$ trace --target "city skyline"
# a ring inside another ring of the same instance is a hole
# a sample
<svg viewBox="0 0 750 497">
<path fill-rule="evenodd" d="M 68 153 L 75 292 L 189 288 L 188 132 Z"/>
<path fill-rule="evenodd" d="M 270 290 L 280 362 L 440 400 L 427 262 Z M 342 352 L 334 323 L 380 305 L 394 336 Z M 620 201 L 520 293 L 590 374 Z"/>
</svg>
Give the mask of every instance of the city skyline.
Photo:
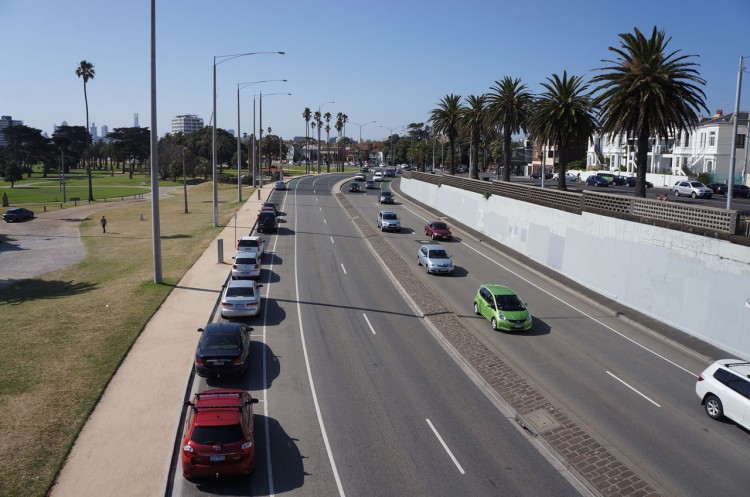
<svg viewBox="0 0 750 497">
<path fill-rule="evenodd" d="M 252 130 L 253 96 L 263 92 L 263 125 L 286 139 L 305 135 L 304 108 L 332 113 L 331 136 L 338 135 L 332 126 L 339 111 L 349 116 L 345 135 L 358 140 L 360 124 L 369 123 L 362 128 L 362 139 L 381 140 L 411 122 L 426 122 L 430 111 L 445 94 L 476 95 L 488 92 L 493 83 L 505 76 L 519 78 L 536 94 L 547 77 L 565 71 L 590 79 L 616 55 L 607 48 L 619 45 L 618 33 L 630 33 L 635 26 L 648 34 L 655 25 L 672 37 L 669 48 L 685 55 L 697 55 L 698 70 L 705 81 L 707 116 L 722 108 L 725 114 L 733 112 L 740 55 L 750 55 L 750 46 L 743 35 L 750 4 L 740 0 L 718 0 L 708 9 L 698 0 L 655 2 L 635 0 L 625 9 L 603 8 L 600 2 L 580 0 L 569 6 L 548 0 L 539 2 L 531 15 L 526 5 L 493 5 L 474 0 L 463 3 L 460 9 L 448 1 L 401 3 L 388 0 L 375 5 L 334 0 L 318 7 L 299 0 L 264 5 L 241 1 L 196 5 L 157 0 L 157 131 L 160 137 L 170 131 L 173 117 L 191 113 L 211 123 L 213 57 L 251 52 L 286 51 L 285 55 L 263 54 L 218 61 L 217 68 L 217 123 L 220 128 L 237 130 L 237 89 L 239 84 L 265 80 L 289 80 L 251 85 L 240 90 L 240 133 Z M 135 7 L 107 0 L 93 9 L 88 1 L 44 2 L 45 8 L 18 0 L 0 1 L 0 28 L 13 43 L 0 54 L 3 66 L 17 69 L 0 80 L 1 112 L 51 135 L 53 123 L 65 120 L 72 125 L 85 125 L 82 80 L 73 73 L 81 59 L 93 63 L 97 75 L 87 83 L 90 121 L 106 123 L 110 129 L 132 126 L 134 114 L 139 114 L 144 127 L 150 124 L 149 73 L 149 4 L 143 1 Z M 747 75 L 742 89 L 741 110 L 750 108 Z"/>
</svg>

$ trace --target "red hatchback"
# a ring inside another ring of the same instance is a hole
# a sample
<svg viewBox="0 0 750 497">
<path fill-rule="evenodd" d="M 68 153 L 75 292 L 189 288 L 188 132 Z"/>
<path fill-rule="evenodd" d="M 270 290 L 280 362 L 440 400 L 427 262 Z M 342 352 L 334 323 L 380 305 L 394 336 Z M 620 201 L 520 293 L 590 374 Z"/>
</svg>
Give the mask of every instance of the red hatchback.
<svg viewBox="0 0 750 497">
<path fill-rule="evenodd" d="M 231 389 L 214 389 L 195 394 L 193 401 L 184 404 L 191 407 L 186 417 L 181 455 L 183 474 L 186 478 L 216 477 L 231 475 L 248 475 L 253 473 L 255 468 L 255 450 L 253 426 L 253 411 L 252 404 L 259 402 L 246 391 Z"/>
<path fill-rule="evenodd" d="M 431 221 L 426 224 L 424 229 L 425 235 L 430 237 L 434 240 L 451 240 L 452 236 L 451 232 L 447 224 L 441 221 Z"/>
</svg>

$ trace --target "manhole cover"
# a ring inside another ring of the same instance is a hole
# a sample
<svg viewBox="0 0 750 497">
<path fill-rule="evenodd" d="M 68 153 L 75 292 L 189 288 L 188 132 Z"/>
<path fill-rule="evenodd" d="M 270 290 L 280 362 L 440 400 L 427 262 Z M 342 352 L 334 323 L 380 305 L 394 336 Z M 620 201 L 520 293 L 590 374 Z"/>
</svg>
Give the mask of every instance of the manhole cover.
<svg viewBox="0 0 750 497">
<path fill-rule="evenodd" d="M 539 409 L 526 415 L 521 418 L 527 428 L 536 434 L 539 434 L 560 427 L 559 423 L 543 409 Z"/>
</svg>

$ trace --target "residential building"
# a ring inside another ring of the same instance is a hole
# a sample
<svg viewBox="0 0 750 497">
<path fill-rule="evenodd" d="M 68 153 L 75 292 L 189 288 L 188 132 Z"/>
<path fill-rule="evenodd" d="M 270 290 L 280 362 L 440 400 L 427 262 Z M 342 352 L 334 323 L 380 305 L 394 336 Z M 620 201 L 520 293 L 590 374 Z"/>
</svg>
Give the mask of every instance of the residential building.
<svg viewBox="0 0 750 497">
<path fill-rule="evenodd" d="M 188 134 L 198 131 L 204 127 L 204 123 L 203 119 L 198 117 L 195 115 L 177 115 L 172 121 L 171 134 L 181 133 Z"/>
<path fill-rule="evenodd" d="M 23 124 L 23 121 L 17 120 L 13 120 L 11 116 L 0 116 L 0 146 L 5 146 L 6 142 L 4 133 L 4 129 L 11 126 L 19 126 Z"/>
</svg>

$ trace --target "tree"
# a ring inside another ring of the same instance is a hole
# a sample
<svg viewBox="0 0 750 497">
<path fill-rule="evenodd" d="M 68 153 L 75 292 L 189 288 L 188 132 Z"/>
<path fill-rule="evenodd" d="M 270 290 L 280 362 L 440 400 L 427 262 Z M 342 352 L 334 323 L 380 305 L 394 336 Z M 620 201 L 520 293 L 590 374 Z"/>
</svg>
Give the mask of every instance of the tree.
<svg viewBox="0 0 750 497">
<path fill-rule="evenodd" d="M 79 64 L 75 71 L 75 73 L 78 77 L 83 79 L 84 94 L 85 100 L 86 121 L 87 141 L 87 148 L 91 143 L 91 139 L 89 131 L 89 112 L 87 94 L 87 83 L 90 79 L 94 79 L 95 73 L 94 67 L 92 63 L 82 60 Z M 92 183 L 91 169 L 89 161 L 86 161 L 86 167 L 88 179 L 88 188 L 89 202 L 94 201 Z"/>
<path fill-rule="evenodd" d="M 109 137 L 116 155 L 119 159 L 123 161 L 123 174 L 125 171 L 125 163 L 130 164 L 129 173 L 130 180 L 132 179 L 134 162 L 136 161 L 140 164 L 148 158 L 150 154 L 150 133 L 149 128 L 131 127 L 125 128 L 115 128 L 109 133 Z"/>
<path fill-rule="evenodd" d="M 337 132 L 338 139 L 337 140 L 337 172 L 341 159 L 340 151 L 341 149 L 340 144 L 342 136 L 343 122 L 343 115 L 339 112 L 337 115 L 337 119 L 334 126 Z M 340 169 L 343 171 L 343 168 Z"/>
<path fill-rule="evenodd" d="M 64 174 L 68 173 L 72 164 L 78 164 L 87 146 L 88 133 L 83 126 L 67 126 L 63 125 L 58 127 L 52 135 L 53 148 L 65 158 L 64 163 Z"/>
<path fill-rule="evenodd" d="M 15 182 L 20 181 L 23 177 L 23 169 L 20 164 L 14 162 L 10 162 L 4 165 L 3 172 L 4 180 L 11 183 L 11 188 L 15 188 L 14 187 Z"/>
<path fill-rule="evenodd" d="M 302 116 L 306 123 L 306 127 L 305 146 L 307 152 L 306 157 L 306 173 L 310 174 L 309 173 L 309 123 L 312 115 L 309 107 L 305 107 L 304 112 L 303 110 Z"/>
<path fill-rule="evenodd" d="M 519 80 L 507 76 L 496 82 L 491 88 L 492 92 L 488 96 L 491 126 L 502 132 L 503 142 L 503 181 L 510 181 L 511 169 L 511 143 L 512 135 L 527 131 L 527 122 L 533 98 L 531 94 Z"/>
<path fill-rule="evenodd" d="M 469 135 L 471 145 L 470 164 L 470 178 L 475 179 L 479 179 L 478 170 L 478 153 L 480 138 L 487 124 L 487 98 L 483 95 L 479 96 L 471 95 L 466 98 L 466 106 L 462 107 L 460 125 L 462 131 Z"/>
<path fill-rule="evenodd" d="M 461 106 L 460 105 L 461 95 L 450 94 L 443 97 L 436 108 L 432 110 L 430 120 L 436 132 L 445 134 L 448 138 L 449 142 L 449 158 L 450 162 L 449 171 L 450 174 L 455 174 L 455 166 L 454 161 L 455 157 L 454 150 L 455 140 L 458 134 L 458 125 L 460 121 Z"/>
<path fill-rule="evenodd" d="M 317 137 L 317 152 L 318 150 L 317 157 L 317 173 L 320 173 L 321 157 L 321 152 L 320 135 L 322 128 L 321 111 L 315 111 L 313 118 L 315 122 L 315 126 L 312 127 L 314 132 L 316 125 L 318 130 Z"/>
<path fill-rule="evenodd" d="M 594 132 L 598 128 L 593 100 L 588 90 L 588 85 L 583 83 L 582 77 L 576 76 L 569 77 L 565 71 L 561 79 L 556 73 L 542 85 L 546 91 L 534 102 L 529 122 L 529 128 L 533 136 L 542 143 L 550 142 L 558 147 L 560 160 L 560 168 L 558 172 L 558 189 L 566 190 L 565 172 L 567 161 L 567 148 L 585 142 Z M 509 162 L 508 157 L 504 154 L 505 163 Z"/>
<path fill-rule="evenodd" d="M 697 113 L 702 109 L 708 112 L 705 102 L 705 94 L 699 86 L 706 84 L 695 68 L 699 65 L 688 60 L 692 55 L 678 55 L 680 51 L 665 52 L 672 37 L 667 38 L 665 32 L 654 27 L 651 36 L 648 40 L 636 27 L 634 33 L 620 34 L 621 46 L 608 49 L 618 55 L 618 60 L 602 60 L 612 65 L 599 69 L 606 72 L 593 77 L 592 82 L 601 84 L 594 90 L 598 95 L 595 100 L 601 110 L 602 132 L 612 134 L 625 133 L 636 138 L 636 177 L 635 196 L 646 197 L 646 176 L 649 138 L 653 134 L 665 139 L 680 132 L 693 130 L 699 121 Z"/>
<path fill-rule="evenodd" d="M 426 164 L 429 160 L 431 158 L 432 152 L 430 145 L 424 141 L 414 141 L 409 149 L 408 148 L 407 156 L 410 163 L 417 165 L 418 170 L 424 172 Z"/>
<path fill-rule="evenodd" d="M 332 118 L 331 112 L 326 112 L 324 116 L 326 123 L 325 132 L 326 130 L 326 148 L 327 150 L 330 142 L 330 121 Z M 327 172 L 330 173 L 330 162 L 327 153 L 326 158 L 326 164 Z"/>
</svg>

